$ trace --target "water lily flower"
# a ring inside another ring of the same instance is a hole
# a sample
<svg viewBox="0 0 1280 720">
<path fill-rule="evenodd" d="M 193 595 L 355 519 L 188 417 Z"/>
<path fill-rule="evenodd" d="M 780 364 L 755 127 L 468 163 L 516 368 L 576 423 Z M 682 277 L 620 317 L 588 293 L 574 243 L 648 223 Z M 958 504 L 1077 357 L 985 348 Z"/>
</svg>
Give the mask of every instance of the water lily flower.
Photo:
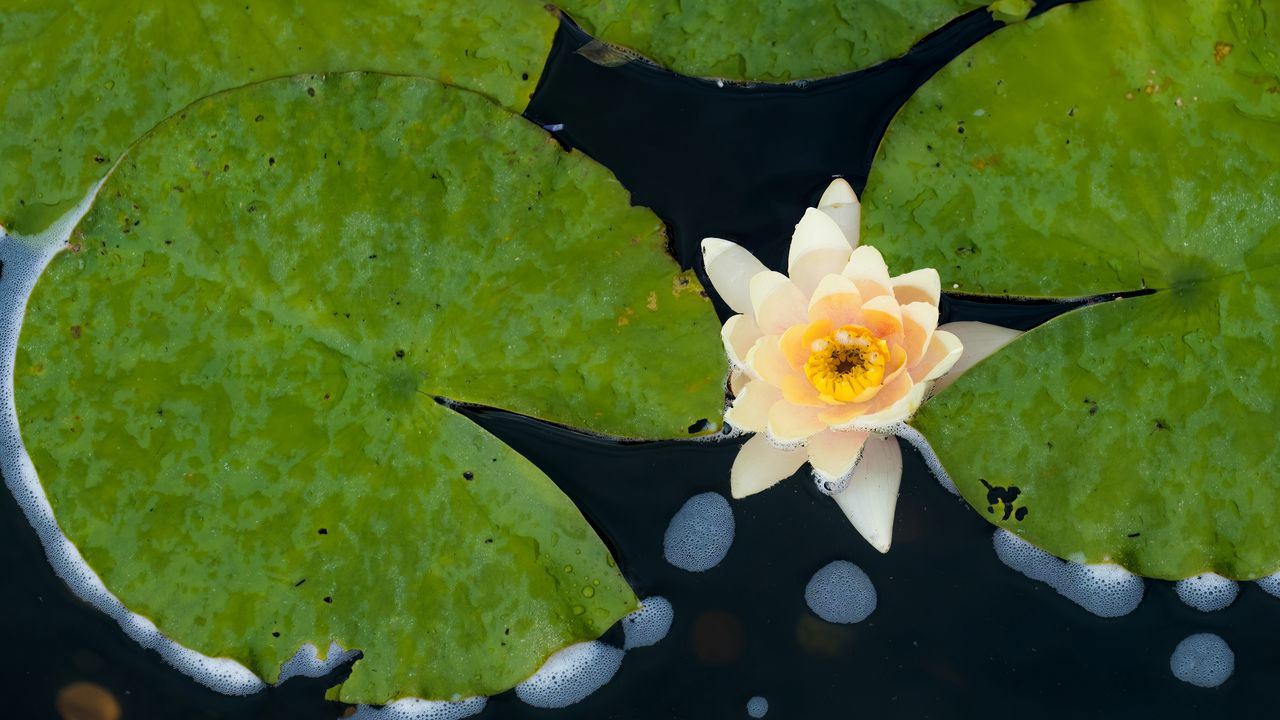
<svg viewBox="0 0 1280 720">
<path fill-rule="evenodd" d="M 819 488 L 832 496 L 861 535 L 882 553 L 888 551 L 903 461 L 894 431 L 902 426 L 926 399 L 933 385 L 958 363 L 965 348 L 961 336 L 975 337 L 985 356 L 1019 333 L 980 323 L 957 323 L 938 328 L 941 280 L 935 269 L 921 269 L 892 277 L 882 256 L 873 246 L 859 246 L 860 204 L 849 183 L 837 178 L 825 191 L 817 208 L 808 208 L 792 235 L 787 275 L 768 269 L 744 248 L 723 239 L 707 238 L 701 243 L 705 268 L 714 288 L 736 314 L 723 325 L 722 340 L 733 368 L 730 383 L 735 397 L 724 419 L 736 429 L 756 434 L 742 446 L 731 471 L 731 494 L 738 499 L 765 490 L 809 463 Z"/>
</svg>

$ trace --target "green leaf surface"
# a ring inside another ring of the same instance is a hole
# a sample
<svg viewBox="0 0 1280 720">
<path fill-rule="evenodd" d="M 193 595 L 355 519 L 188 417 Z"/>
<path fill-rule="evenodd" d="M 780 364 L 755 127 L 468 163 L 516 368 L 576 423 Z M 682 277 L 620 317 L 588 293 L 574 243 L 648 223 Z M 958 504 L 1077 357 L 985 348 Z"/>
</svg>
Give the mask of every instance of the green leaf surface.
<svg viewBox="0 0 1280 720">
<path fill-rule="evenodd" d="M 271 78 L 311 72 L 367 70 L 428 76 L 480 92 L 515 112 L 522 111 L 540 76 L 557 23 L 539 2 L 528 0 L 372 0 L 364 2 L 266 0 L 167 2 L 140 0 L 0 0 L 0 107 L 0 225 L 29 234 L 42 229 L 82 197 L 131 143 L 177 110 L 213 92 Z"/>
<path fill-rule="evenodd" d="M 599 432 L 635 437 L 684 437 L 693 421 L 720 416 L 724 370 L 715 314 L 698 283 L 666 254 L 662 224 L 594 161 L 564 151 L 541 130 L 477 95 L 421 79 L 363 73 L 279 79 L 212 96 L 166 121 L 126 154 L 63 251 L 40 279 L 30 301 L 16 362 L 15 384 L 23 437 L 63 530 L 127 607 L 151 618 L 169 637 L 207 654 L 230 656 L 271 681 L 303 642 L 364 650 L 340 696 L 345 702 L 383 702 L 402 695 L 442 699 L 503 691 L 532 673 L 552 651 L 597 636 L 638 604 L 605 548 L 576 510 L 540 470 L 434 398 L 480 403 Z"/>
<path fill-rule="evenodd" d="M 855 71 L 903 54 L 918 40 L 966 11 L 986 5 L 982 0 L 858 0 L 851 2 L 831 2 L 827 0 L 789 0 L 782 2 L 735 3 L 616 0 L 565 0 L 555 3 L 598 39 L 628 47 L 666 67 L 686 75 L 745 81 L 780 82 L 815 78 Z"/>
<path fill-rule="evenodd" d="M 1074 296 L 1152 287 L 1151 295 L 1084 307 L 1032 331 L 971 371 L 925 407 L 914 423 L 924 432 L 963 494 L 983 515 L 1063 558 L 1118 562 L 1143 575 L 1175 579 L 1209 571 L 1244 580 L 1280 570 L 1277 408 L 1280 380 L 1275 327 L 1280 316 L 1280 78 L 1280 27 L 1266 19 L 1280 16 L 1275 0 L 1155 1 L 1109 0 L 1062 7 L 981 42 L 928 83 L 901 111 L 878 154 L 866 192 L 867 235 L 896 265 L 938 267 L 946 284 L 966 292 L 1021 296 Z M 1021 522 L 982 482 L 998 488 L 1018 487 Z"/>
</svg>

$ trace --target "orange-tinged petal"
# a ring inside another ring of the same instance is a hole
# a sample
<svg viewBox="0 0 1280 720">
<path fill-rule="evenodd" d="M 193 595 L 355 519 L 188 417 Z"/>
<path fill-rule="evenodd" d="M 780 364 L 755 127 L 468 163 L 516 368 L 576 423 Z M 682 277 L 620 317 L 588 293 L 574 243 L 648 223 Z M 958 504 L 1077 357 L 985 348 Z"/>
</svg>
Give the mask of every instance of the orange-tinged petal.
<svg viewBox="0 0 1280 720">
<path fill-rule="evenodd" d="M 808 458 L 804 449 L 784 450 L 774 446 L 762 435 L 756 435 L 748 440 L 737 453 L 731 472 L 731 493 L 733 498 L 738 499 L 760 492 L 793 475 Z"/>
<path fill-rule="evenodd" d="M 939 329 L 934 333 L 924 357 L 914 366 L 910 370 L 911 377 L 920 382 L 932 380 L 939 378 L 951 369 L 959 359 L 963 351 L 963 346 L 959 338 L 947 331 Z"/>
<path fill-rule="evenodd" d="M 738 430 L 761 433 L 767 430 L 769 412 L 773 405 L 782 398 L 781 392 L 776 388 L 760 380 L 753 380 L 748 382 L 737 395 L 725 415 L 725 421 Z"/>
<path fill-rule="evenodd" d="M 897 302 L 892 296 L 880 295 L 865 301 L 854 324 L 867 328 L 872 334 L 881 339 L 901 341 L 903 330 L 903 321 L 900 307 Z"/>
<path fill-rule="evenodd" d="M 852 477 L 844 489 L 833 496 L 835 500 L 857 531 L 874 547 L 884 554 L 891 546 L 893 524 L 902 471 L 901 453 L 896 437 L 873 436 L 867 440 Z"/>
<path fill-rule="evenodd" d="M 872 432 L 886 432 L 896 425 L 910 419 L 923 402 L 931 384 L 925 383 L 912 383 L 909 389 L 900 395 L 897 387 L 891 392 L 882 392 L 875 402 L 879 409 L 854 419 L 849 425 L 850 429 Z M 909 376 L 903 373 L 894 384 L 904 381 L 909 382 Z M 891 403 L 890 398 L 896 398 Z"/>
<path fill-rule="evenodd" d="M 815 208 L 809 208 L 794 231 L 789 251 L 788 273 L 791 279 L 807 298 L 825 275 L 840 273 L 847 264 L 852 250 L 841 229 L 832 218 Z"/>
<path fill-rule="evenodd" d="M 862 297 L 853 281 L 842 275 L 827 275 L 820 281 L 809 302 L 807 314 L 809 319 L 815 322 L 822 320 L 828 321 L 834 328 L 853 323 L 862 306 Z"/>
<path fill-rule="evenodd" d="M 769 412 L 767 433 L 771 441 L 782 446 L 791 446 L 801 443 L 809 437 L 826 429 L 826 424 L 819 419 L 820 408 L 793 405 L 784 398 L 774 403 Z"/>
<path fill-rule="evenodd" d="M 856 431 L 846 432 L 827 430 L 811 437 L 806 445 L 810 464 L 816 476 L 822 481 L 836 487 L 842 485 L 853 471 L 869 434 Z"/>
<path fill-rule="evenodd" d="M 811 324 L 793 326 L 783 333 L 780 340 L 780 349 L 790 365 L 795 369 L 801 370 L 811 354 L 810 344 L 812 340 L 807 340 Z"/>
<path fill-rule="evenodd" d="M 905 371 L 908 366 L 908 356 L 907 352 L 902 345 L 892 345 L 890 349 L 890 359 L 886 369 L 886 373 L 882 385 L 886 386 L 892 383 L 899 375 Z"/>
<path fill-rule="evenodd" d="M 938 392 L 953 382 L 962 374 L 978 363 L 1021 335 L 1020 331 L 986 323 L 962 321 L 947 324 L 938 329 L 951 333 L 960 339 L 963 347 L 962 353 L 951 370 L 936 380 L 933 391 Z"/>
<path fill-rule="evenodd" d="M 751 279 L 759 273 L 768 270 L 749 251 L 734 243 L 718 238 L 705 238 L 701 245 L 705 270 L 714 288 L 728 306 L 738 313 L 753 313 L 749 286 Z"/>
<path fill-rule="evenodd" d="M 891 279 L 893 293 L 901 305 L 916 302 L 925 302 L 937 307 L 939 303 L 941 286 L 940 279 L 937 271 L 932 268 L 924 268 L 897 276 Z"/>
<path fill-rule="evenodd" d="M 750 293 L 754 316 L 759 327 L 767 334 L 780 334 L 793 325 L 807 322 L 807 298 L 786 276 L 773 270 L 756 274 L 750 281 Z"/>
<path fill-rule="evenodd" d="M 748 368 L 754 375 L 777 388 L 781 388 L 785 377 L 793 375 L 802 374 L 790 366 L 780 348 L 780 335 L 767 335 L 760 338 L 749 352 L 746 359 Z"/>
<path fill-rule="evenodd" d="M 809 380 L 803 376 L 793 376 L 785 377 L 781 389 L 783 397 L 788 401 L 796 405 L 820 408 L 825 408 L 835 400 L 830 398 L 830 402 L 824 400 L 822 396 Z"/>
<path fill-rule="evenodd" d="M 880 252 L 872 246 L 859 246 L 852 253 L 849 262 L 841 274 L 853 280 L 865 302 L 874 297 L 881 295 L 893 296 L 891 281 L 886 264 Z"/>
<path fill-rule="evenodd" d="M 721 334 L 723 343 L 727 356 L 735 368 L 745 369 L 747 355 L 756 342 L 762 335 L 754 320 L 750 315 L 740 314 L 728 319 L 722 328 Z"/>
<path fill-rule="evenodd" d="M 881 386 L 879 392 L 869 401 L 852 403 L 846 408 L 833 408 L 825 412 L 823 417 L 835 430 L 868 430 L 861 422 L 863 417 L 880 412 L 892 405 L 909 393 L 914 384 L 907 373 L 901 373 L 891 381 Z M 880 429 L 880 425 L 876 424 L 870 429 Z"/>
<path fill-rule="evenodd" d="M 912 366 L 916 365 L 925 354 L 937 325 L 939 314 L 937 307 L 925 302 L 912 302 L 901 307 L 904 336 L 904 346 L 907 352 L 908 364 Z"/>
<path fill-rule="evenodd" d="M 845 427 L 856 418 L 868 412 L 872 409 L 871 403 L 865 402 L 848 402 L 830 407 L 820 413 L 819 418 L 831 427 L 838 430 Z"/>
</svg>

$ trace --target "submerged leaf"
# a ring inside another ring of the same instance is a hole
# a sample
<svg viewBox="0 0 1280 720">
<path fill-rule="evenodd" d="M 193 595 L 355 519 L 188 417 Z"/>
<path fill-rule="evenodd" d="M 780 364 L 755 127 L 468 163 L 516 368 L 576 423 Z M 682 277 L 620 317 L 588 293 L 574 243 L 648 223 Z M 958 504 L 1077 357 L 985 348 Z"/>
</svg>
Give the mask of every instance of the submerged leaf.
<svg viewBox="0 0 1280 720">
<path fill-rule="evenodd" d="M 1280 569 L 1280 484 L 1275 473 L 1280 454 L 1274 421 L 1280 396 L 1280 264 L 1280 87 L 1276 24 L 1267 25 L 1263 3 L 1226 0 L 1166 3 L 1112 0 L 1061 7 L 979 43 L 932 80 L 903 108 L 879 153 L 864 198 L 869 241 L 885 249 L 892 263 L 935 266 L 962 291 L 1017 296 L 1077 296 L 1152 288 L 1154 294 L 1085 306 L 1028 333 L 962 376 L 915 419 L 965 497 L 986 517 L 1063 558 L 1117 562 L 1148 577 L 1181 578 L 1209 571 L 1244 580 Z"/>
<path fill-rule="evenodd" d="M 15 384 L 23 437 L 63 530 L 126 606 L 151 618 L 168 636 L 205 654 L 232 656 L 272 682 L 302 642 L 364 651 L 339 695 L 344 701 L 379 703 L 404 695 L 444 699 L 508 690 L 567 644 L 595 638 L 638 605 L 605 548 L 570 502 L 530 463 L 435 398 L 491 405 L 568 425 L 628 437 L 682 437 L 696 421 L 720 415 L 724 371 L 713 309 L 695 279 L 666 256 L 662 225 L 594 161 L 562 151 L 543 131 L 474 94 L 421 79 L 354 74 L 281 79 L 213 96 L 165 122 L 128 152 L 61 255 L 55 258 L 33 291 L 16 361 Z"/>
<path fill-rule="evenodd" d="M 165 118 L 210 93 L 258 81 L 309 72 L 368 70 L 427 76 L 483 93 L 515 112 L 522 111 L 539 78 L 556 26 L 555 19 L 533 0 L 372 0 L 365 2 L 262 0 L 240 3 L 205 0 L 155 3 L 144 0 L 62 0 L 48 1 L 0 0 L 0 103 L 0 225 L 23 232 L 38 232 L 82 197 L 134 140 Z"/>
</svg>

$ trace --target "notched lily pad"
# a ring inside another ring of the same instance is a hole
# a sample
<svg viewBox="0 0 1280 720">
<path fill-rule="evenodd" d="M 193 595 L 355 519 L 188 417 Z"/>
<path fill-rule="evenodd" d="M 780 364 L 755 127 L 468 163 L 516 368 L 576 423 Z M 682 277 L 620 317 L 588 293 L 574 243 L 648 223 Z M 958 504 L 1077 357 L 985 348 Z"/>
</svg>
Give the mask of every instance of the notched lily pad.
<svg viewBox="0 0 1280 720">
<path fill-rule="evenodd" d="M 431 77 L 483 93 L 515 112 L 522 111 L 541 74 L 557 21 L 534 0 L 372 0 L 368 2 L 255 0 L 237 3 L 208 0 L 160 4 L 143 0 L 47 0 L 37 3 L 0 0 L 0 66 L 9 70 L 0 79 L 0 225 L 30 234 L 41 230 L 81 198 L 130 144 L 166 117 L 213 92 L 271 78 L 321 71 L 369 70 Z"/>
<path fill-rule="evenodd" d="M 1153 288 L 1153 294 L 1086 306 L 1028 333 L 965 375 L 922 410 L 916 421 L 970 503 L 984 516 L 1063 558 L 1117 562 L 1148 577 L 1182 578 L 1210 571 L 1243 580 L 1280 570 L 1280 484 L 1275 416 L 1279 391 L 1280 247 L 1280 29 L 1263 15 L 1265 3 L 1112 0 L 1060 7 L 1017 27 L 1005 28 L 955 60 L 903 107 L 878 154 L 864 197 L 868 239 L 899 265 L 935 267 L 961 291 L 995 295 L 1076 297 Z M 1018 486 L 1026 518 L 989 513 L 986 481 L 994 487 Z"/>
<path fill-rule="evenodd" d="M 854 71 L 903 54 L 918 40 L 965 12 L 988 4 L 980 0 L 877 0 L 835 3 L 824 0 L 795 0 L 767 3 L 691 3 L 672 0 L 637 2 L 629 0 L 564 0 L 554 3 L 600 40 L 625 46 L 672 70 L 686 75 L 744 81 L 783 82 L 816 78 Z M 999 19 L 1011 21 L 1029 2 L 1000 0 L 992 11 Z"/>
<path fill-rule="evenodd" d="M 282 79 L 231 91 L 194 104 L 141 140 L 109 178 L 63 254 L 56 257 L 33 291 L 16 361 L 15 393 L 25 442 L 63 530 L 127 607 L 153 619 L 164 633 L 201 653 L 233 657 L 270 681 L 302 643 L 338 644 L 365 652 L 339 693 L 343 701 L 379 703 L 404 695 L 443 699 L 508 690 L 564 645 L 596 637 L 638 605 L 605 548 L 575 508 L 536 467 L 436 399 L 481 403 L 585 429 L 628 437 L 683 437 L 693 421 L 720 413 L 724 370 L 714 311 L 697 284 L 666 255 L 661 223 L 594 161 L 562 151 L 544 132 L 477 95 L 422 79 L 353 74 Z"/>
</svg>

